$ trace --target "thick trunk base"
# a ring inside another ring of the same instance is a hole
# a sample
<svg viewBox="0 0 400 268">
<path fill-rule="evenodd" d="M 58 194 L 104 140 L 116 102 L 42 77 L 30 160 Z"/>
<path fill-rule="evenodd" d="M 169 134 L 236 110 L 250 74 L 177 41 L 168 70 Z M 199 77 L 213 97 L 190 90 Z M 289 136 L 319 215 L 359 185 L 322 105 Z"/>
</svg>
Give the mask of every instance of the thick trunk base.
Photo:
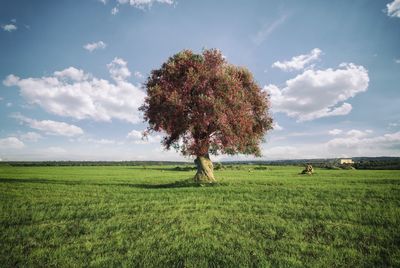
<svg viewBox="0 0 400 268">
<path fill-rule="evenodd" d="M 197 167 L 197 172 L 195 176 L 194 177 L 194 181 L 198 183 L 212 183 L 216 181 L 214 177 L 213 170 L 213 165 L 211 161 L 208 156 L 198 156 L 194 161 Z"/>
</svg>

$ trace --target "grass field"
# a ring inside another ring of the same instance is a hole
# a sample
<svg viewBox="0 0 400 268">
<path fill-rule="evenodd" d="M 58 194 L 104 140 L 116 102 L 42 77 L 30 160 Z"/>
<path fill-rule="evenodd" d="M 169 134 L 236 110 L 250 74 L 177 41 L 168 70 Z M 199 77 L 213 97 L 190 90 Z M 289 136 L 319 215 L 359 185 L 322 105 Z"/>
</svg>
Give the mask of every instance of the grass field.
<svg viewBox="0 0 400 268">
<path fill-rule="evenodd" d="M 0 267 L 26 266 L 41 267 L 45 266 L 74 267 L 86 266 L 99 267 L 125 266 L 130 267 L 154 267 L 283 266 L 294 267 L 307 266 L 336 267 L 351 266 L 400 267 L 400 171 L 323 170 L 317 169 L 314 176 L 300 176 L 301 167 L 270 167 L 266 170 L 244 168 L 215 171 L 220 185 L 199 187 L 182 181 L 194 176 L 194 171 L 177 171 L 171 166 L 123 167 L 6 167 L 2 166 L 0 172 Z"/>
</svg>

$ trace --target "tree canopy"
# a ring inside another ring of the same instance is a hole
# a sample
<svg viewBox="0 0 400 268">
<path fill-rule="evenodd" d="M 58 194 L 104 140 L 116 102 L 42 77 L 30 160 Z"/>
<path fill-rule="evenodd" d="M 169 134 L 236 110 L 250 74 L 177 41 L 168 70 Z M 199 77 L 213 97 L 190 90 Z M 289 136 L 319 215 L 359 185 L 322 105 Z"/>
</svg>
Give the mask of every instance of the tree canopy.
<svg viewBox="0 0 400 268">
<path fill-rule="evenodd" d="M 260 144 L 266 132 L 272 128 L 272 119 L 269 113 L 270 104 L 267 93 L 263 92 L 247 69 L 229 64 L 219 50 L 218 49 L 203 50 L 202 54 L 196 54 L 189 50 L 184 50 L 172 56 L 158 69 L 152 71 L 145 84 L 147 95 L 144 105 L 139 109 L 144 112 L 144 118 L 149 124 L 147 132 L 160 131 L 166 134 L 162 142 L 168 150 L 172 147 L 180 150 L 183 155 L 206 156 L 210 154 L 227 154 L 231 155 L 239 153 L 260 156 Z"/>
</svg>

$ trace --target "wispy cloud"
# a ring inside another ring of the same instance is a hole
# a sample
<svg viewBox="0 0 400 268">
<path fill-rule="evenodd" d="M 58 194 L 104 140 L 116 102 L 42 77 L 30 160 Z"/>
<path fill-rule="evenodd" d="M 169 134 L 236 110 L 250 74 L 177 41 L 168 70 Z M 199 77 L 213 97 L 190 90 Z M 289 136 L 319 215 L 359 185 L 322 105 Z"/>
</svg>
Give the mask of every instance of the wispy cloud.
<svg viewBox="0 0 400 268">
<path fill-rule="evenodd" d="M 76 136 L 83 134 L 83 130 L 80 127 L 62 122 L 55 121 L 49 120 L 35 120 L 19 114 L 15 114 L 11 116 L 16 119 L 20 122 L 29 126 L 34 129 L 42 131 L 49 135 L 54 135 L 65 136 L 69 137 Z"/>
<path fill-rule="evenodd" d="M 284 14 L 286 15 L 283 15 L 276 20 L 271 23 L 267 24 L 264 24 L 255 35 L 251 38 L 253 42 L 257 45 L 259 45 L 265 41 L 268 37 L 271 34 L 282 24 L 285 22 L 288 17 L 288 15 Z"/>
</svg>

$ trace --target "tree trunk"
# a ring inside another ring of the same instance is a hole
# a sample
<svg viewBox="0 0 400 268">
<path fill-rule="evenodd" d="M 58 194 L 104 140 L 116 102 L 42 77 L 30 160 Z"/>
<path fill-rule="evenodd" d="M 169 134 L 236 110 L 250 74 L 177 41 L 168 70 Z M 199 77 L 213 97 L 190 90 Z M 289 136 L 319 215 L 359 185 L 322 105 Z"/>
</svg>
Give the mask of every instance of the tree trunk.
<svg viewBox="0 0 400 268">
<path fill-rule="evenodd" d="M 197 167 L 197 172 L 195 176 L 194 177 L 195 182 L 202 183 L 212 183 L 216 181 L 213 174 L 213 165 L 208 155 L 204 156 L 196 156 L 198 157 L 194 161 Z"/>
</svg>

